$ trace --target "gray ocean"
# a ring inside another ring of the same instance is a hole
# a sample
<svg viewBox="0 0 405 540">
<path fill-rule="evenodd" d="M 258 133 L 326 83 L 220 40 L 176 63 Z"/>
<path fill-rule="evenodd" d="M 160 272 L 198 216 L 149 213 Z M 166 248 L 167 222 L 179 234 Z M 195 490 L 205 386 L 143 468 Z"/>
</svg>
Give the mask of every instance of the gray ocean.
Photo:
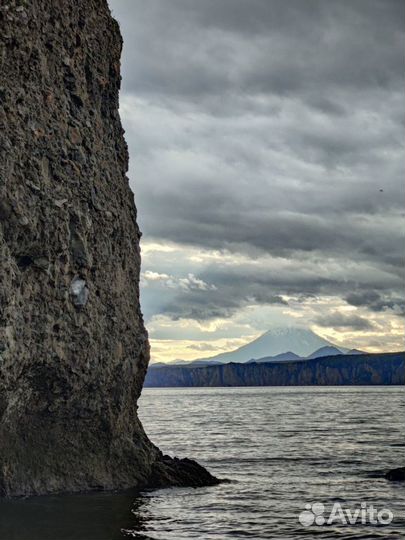
<svg viewBox="0 0 405 540">
<path fill-rule="evenodd" d="M 401 387 L 261 387 L 257 388 L 202 388 L 144 389 L 140 404 L 140 416 L 150 437 L 166 453 L 196 458 L 218 476 L 229 479 L 229 483 L 210 488 L 162 490 L 140 494 L 99 494 L 35 498 L 0 502 L 0 540 L 112 540 L 125 538 L 171 540 L 193 539 L 206 540 L 251 539 L 399 539 L 405 537 L 405 484 L 387 482 L 381 474 L 384 470 L 405 464 L 405 389 Z M 372 504 L 374 523 L 367 517 L 352 524 L 347 522 L 347 511 L 369 511 Z M 327 522 L 334 507 L 336 518 L 332 524 Z"/>
</svg>

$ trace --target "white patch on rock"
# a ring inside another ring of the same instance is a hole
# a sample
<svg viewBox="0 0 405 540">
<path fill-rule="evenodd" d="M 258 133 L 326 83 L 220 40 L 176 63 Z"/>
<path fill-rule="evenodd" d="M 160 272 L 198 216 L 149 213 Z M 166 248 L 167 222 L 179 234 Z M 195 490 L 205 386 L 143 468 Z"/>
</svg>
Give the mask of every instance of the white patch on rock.
<svg viewBox="0 0 405 540">
<path fill-rule="evenodd" d="M 71 282 L 70 291 L 73 303 L 77 307 L 84 307 L 86 304 L 88 299 L 89 291 L 86 285 L 86 281 L 82 278 L 76 276 Z"/>
</svg>

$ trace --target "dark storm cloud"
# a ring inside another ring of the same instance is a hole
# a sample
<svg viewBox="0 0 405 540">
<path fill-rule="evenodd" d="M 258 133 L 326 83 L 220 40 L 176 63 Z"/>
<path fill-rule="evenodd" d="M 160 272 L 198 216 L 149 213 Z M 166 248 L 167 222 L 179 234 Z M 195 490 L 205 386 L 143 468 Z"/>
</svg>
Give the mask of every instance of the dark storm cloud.
<svg viewBox="0 0 405 540">
<path fill-rule="evenodd" d="M 375 291 L 364 291 L 360 292 L 355 292 L 348 295 L 345 299 L 349 305 L 360 307 L 366 307 L 372 311 L 379 312 L 389 309 L 397 310 L 399 314 L 405 314 L 405 302 L 403 297 L 397 296 L 389 296 L 385 295 L 383 296 Z"/>
<path fill-rule="evenodd" d="M 391 309 L 400 313 L 403 290 L 399 280 L 403 264 L 404 98 L 405 3 L 401 0 L 109 0 L 114 14 L 119 20 L 124 37 L 122 115 L 131 156 L 130 179 L 134 189 L 145 239 L 242 253 L 253 258 L 269 255 L 295 261 L 297 272 L 270 272 L 265 280 L 259 267 L 248 269 L 235 263 L 234 268 L 205 268 L 203 279 L 217 287 L 218 291 L 186 291 L 162 303 L 162 311 L 176 318 L 187 316 L 201 319 L 228 316 L 250 302 L 271 303 L 285 295 L 338 295 L 352 305 L 376 311 Z M 321 270 L 325 261 L 332 261 L 328 274 Z M 160 309 L 156 295 L 153 309 Z"/>
<path fill-rule="evenodd" d="M 354 315 L 344 315 L 338 312 L 334 312 L 324 316 L 315 317 L 314 322 L 318 325 L 326 328 L 343 329 L 341 328 L 350 329 L 356 331 L 370 330 L 373 329 L 373 325 L 366 319 L 362 317 Z"/>
<path fill-rule="evenodd" d="M 243 289 L 239 288 L 233 283 L 229 283 L 215 291 L 207 291 L 203 294 L 199 291 L 191 291 L 176 295 L 174 299 L 161 306 L 160 313 L 168 316 L 175 320 L 183 318 L 193 319 L 201 321 L 219 318 L 226 318 L 231 316 L 244 307 L 249 304 L 262 304 L 289 305 L 281 296 L 272 293 L 272 289 L 263 287 L 253 282 L 245 280 Z"/>
<path fill-rule="evenodd" d="M 320 299 L 324 296 L 339 296 L 344 298 L 348 304 L 358 307 L 365 307 L 374 312 L 390 310 L 402 316 L 405 312 L 405 304 L 401 297 L 374 293 L 376 300 L 371 301 L 367 300 L 368 293 L 351 293 L 345 297 L 346 290 L 354 290 L 359 286 L 357 281 L 343 281 L 314 275 L 307 276 L 292 272 L 279 275 L 275 272 L 262 279 L 255 273 L 238 274 L 209 275 L 217 284 L 216 290 L 204 291 L 198 290 L 182 292 L 164 302 L 162 300 L 157 311 L 148 315 L 162 313 L 176 320 L 184 318 L 202 321 L 218 318 L 225 318 L 230 317 L 248 305 L 289 305 L 282 295 L 286 295 L 298 302 L 310 299 Z M 320 326 L 339 328 L 350 328 L 360 330 L 371 329 L 373 325 L 365 319 L 356 315 L 346 316 L 337 313 L 332 315 L 315 318 L 314 322 Z M 375 287 L 384 289 L 387 285 L 383 283 L 374 283 Z"/>
<path fill-rule="evenodd" d="M 350 279 L 346 279 L 344 269 L 338 269 L 334 272 L 320 260 L 316 267 L 310 259 L 287 262 L 281 269 L 276 261 L 269 261 L 256 265 L 235 262 L 231 267 L 229 263 L 210 265 L 201 272 L 198 279 L 215 286 L 204 289 L 185 290 L 172 296 L 160 294 L 161 301 L 156 311 L 147 315 L 163 313 L 175 320 L 189 318 L 201 321 L 219 318 L 230 317 L 248 305 L 288 305 L 285 295 L 297 302 L 305 302 L 309 298 L 316 300 L 326 296 L 344 298 L 348 304 L 368 308 L 372 311 L 393 310 L 401 314 L 400 298 L 402 283 L 401 278 L 388 274 L 380 274 L 370 275 L 368 268 L 361 266 L 352 272 Z M 341 318 L 338 325 L 336 315 L 334 324 L 329 324 L 332 319 L 326 319 L 322 326 L 347 327 L 351 326 L 366 329 L 366 323 L 355 319 L 354 315 L 349 318 Z M 394 290 L 394 295 L 385 292 Z M 371 286 L 374 292 L 368 291 Z"/>
<path fill-rule="evenodd" d="M 286 95 L 293 92 L 298 99 L 303 95 L 319 94 L 319 85 L 326 91 L 351 88 L 371 90 L 395 86 L 401 81 L 402 59 L 399 53 L 403 36 L 403 6 L 401 1 L 373 0 L 342 0 L 335 2 L 300 0 L 197 0 L 111 0 L 110 4 L 122 27 L 126 42 L 123 89 L 128 92 L 154 94 L 164 97 L 176 96 L 193 100 L 205 96 L 242 92 Z M 324 98 L 320 100 L 319 105 L 327 103 Z"/>
<path fill-rule="evenodd" d="M 331 212 L 327 215 L 316 215 L 289 211 L 285 212 L 276 208 L 269 211 L 260 207 L 260 199 L 255 206 L 247 207 L 242 201 L 239 205 L 230 192 L 228 199 L 217 196 L 196 186 L 194 191 L 189 191 L 181 195 L 162 195 L 154 193 L 151 197 L 160 209 L 159 220 L 154 219 L 153 214 L 149 212 L 144 218 L 145 227 L 151 235 L 157 238 L 161 237 L 162 222 L 166 223 L 165 230 L 165 237 L 174 241 L 192 245 L 198 244 L 207 248 L 219 249 L 226 248 L 253 254 L 255 249 L 281 256 L 288 256 L 296 252 L 321 252 L 325 255 L 349 256 L 355 260 L 368 260 L 400 268 L 403 266 L 403 256 L 400 248 L 403 241 L 403 229 L 388 222 L 376 224 L 373 218 L 358 217 L 349 213 L 344 214 L 346 222 L 342 224 L 342 216 Z"/>
</svg>

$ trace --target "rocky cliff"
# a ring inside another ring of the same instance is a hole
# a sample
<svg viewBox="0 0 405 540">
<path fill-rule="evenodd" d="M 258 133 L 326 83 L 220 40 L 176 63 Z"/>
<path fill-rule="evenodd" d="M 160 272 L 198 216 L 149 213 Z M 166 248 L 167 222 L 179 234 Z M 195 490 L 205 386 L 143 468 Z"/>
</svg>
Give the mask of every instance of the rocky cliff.
<svg viewBox="0 0 405 540">
<path fill-rule="evenodd" d="M 127 181 L 128 154 L 118 113 L 121 41 L 118 25 L 110 15 L 106 0 L 3 0 L 0 7 L 1 35 L 1 65 L 0 98 L 1 102 L 0 261 L 0 495 L 11 495 L 155 485 L 212 483 L 216 480 L 194 462 L 168 459 L 148 440 L 137 417 L 137 405 L 149 359 L 148 341 L 139 306 L 140 235 L 136 220 L 136 207 Z"/>
<path fill-rule="evenodd" d="M 292 361 L 250 363 L 231 363 L 220 365 L 200 367 L 184 367 L 176 366 L 158 367 L 150 366 L 146 377 L 145 386 L 158 387 L 170 387 L 183 386 L 187 387 L 202 386 L 283 386 L 324 385 L 405 385 L 405 353 L 386 353 L 388 354 L 337 355 L 312 359 Z"/>
</svg>

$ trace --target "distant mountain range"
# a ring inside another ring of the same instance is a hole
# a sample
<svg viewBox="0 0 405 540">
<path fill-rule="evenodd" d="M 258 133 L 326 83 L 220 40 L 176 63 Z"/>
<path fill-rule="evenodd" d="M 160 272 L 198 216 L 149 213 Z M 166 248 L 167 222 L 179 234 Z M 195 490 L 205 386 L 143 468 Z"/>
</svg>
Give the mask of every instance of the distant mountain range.
<svg viewBox="0 0 405 540">
<path fill-rule="evenodd" d="M 288 352 L 277 354 L 279 355 L 271 356 L 267 356 L 262 358 L 249 360 L 247 363 L 251 363 L 256 362 L 258 363 L 269 362 L 292 361 L 301 359 L 301 357 L 291 351 L 286 351 Z"/>
<path fill-rule="evenodd" d="M 201 358 L 194 362 L 203 362 L 207 364 L 214 362 L 226 363 L 231 362 L 246 362 L 250 360 L 283 354 L 289 351 L 300 357 L 305 357 L 322 347 L 335 345 L 308 329 L 296 327 L 283 327 L 271 329 L 253 341 L 233 351 L 222 353 L 212 357 Z"/>
<path fill-rule="evenodd" d="M 198 387 L 233 386 L 280 386 L 325 385 L 403 385 L 405 381 L 405 353 L 362 354 L 352 353 L 303 359 L 283 360 L 275 361 L 274 356 L 270 362 L 229 363 L 216 365 L 194 366 L 150 366 L 146 376 L 145 387 Z"/>
<path fill-rule="evenodd" d="M 332 346 L 324 346 L 311 353 L 311 354 L 305 357 L 301 357 L 298 355 L 290 351 L 272 357 L 272 356 L 249 360 L 248 363 L 256 362 L 261 363 L 287 361 L 302 360 L 318 358 L 329 356 L 335 356 L 345 354 L 354 355 L 361 354 L 365 354 L 364 352 L 354 349 L 351 350 L 346 353 L 336 347 Z M 205 363 L 204 365 L 208 365 L 210 364 Z M 201 363 L 198 365 L 203 365 Z"/>
<path fill-rule="evenodd" d="M 166 364 L 162 363 L 150 365 L 145 381 L 145 386 L 159 387 L 182 386 L 218 386 L 319 385 L 404 384 L 405 374 L 405 353 L 369 354 L 359 350 L 338 347 L 310 330 L 301 328 L 288 327 L 272 329 L 253 341 L 235 350 L 207 358 L 203 358 L 190 362 L 180 361 L 176 364 Z"/>
<path fill-rule="evenodd" d="M 188 362 L 181 360 L 177 361 L 169 365 L 181 365 L 187 367 L 194 367 L 208 365 L 215 365 L 233 362 L 241 363 L 250 362 L 288 361 L 309 358 L 316 358 L 324 356 L 340 355 L 350 352 L 350 354 L 361 354 L 361 351 L 351 350 L 336 346 L 332 343 L 321 337 L 311 330 L 298 327 L 283 327 L 271 329 L 253 341 L 233 351 L 219 354 L 212 357 L 207 357 Z M 168 365 L 163 363 L 151 364 L 154 366 Z"/>
</svg>

